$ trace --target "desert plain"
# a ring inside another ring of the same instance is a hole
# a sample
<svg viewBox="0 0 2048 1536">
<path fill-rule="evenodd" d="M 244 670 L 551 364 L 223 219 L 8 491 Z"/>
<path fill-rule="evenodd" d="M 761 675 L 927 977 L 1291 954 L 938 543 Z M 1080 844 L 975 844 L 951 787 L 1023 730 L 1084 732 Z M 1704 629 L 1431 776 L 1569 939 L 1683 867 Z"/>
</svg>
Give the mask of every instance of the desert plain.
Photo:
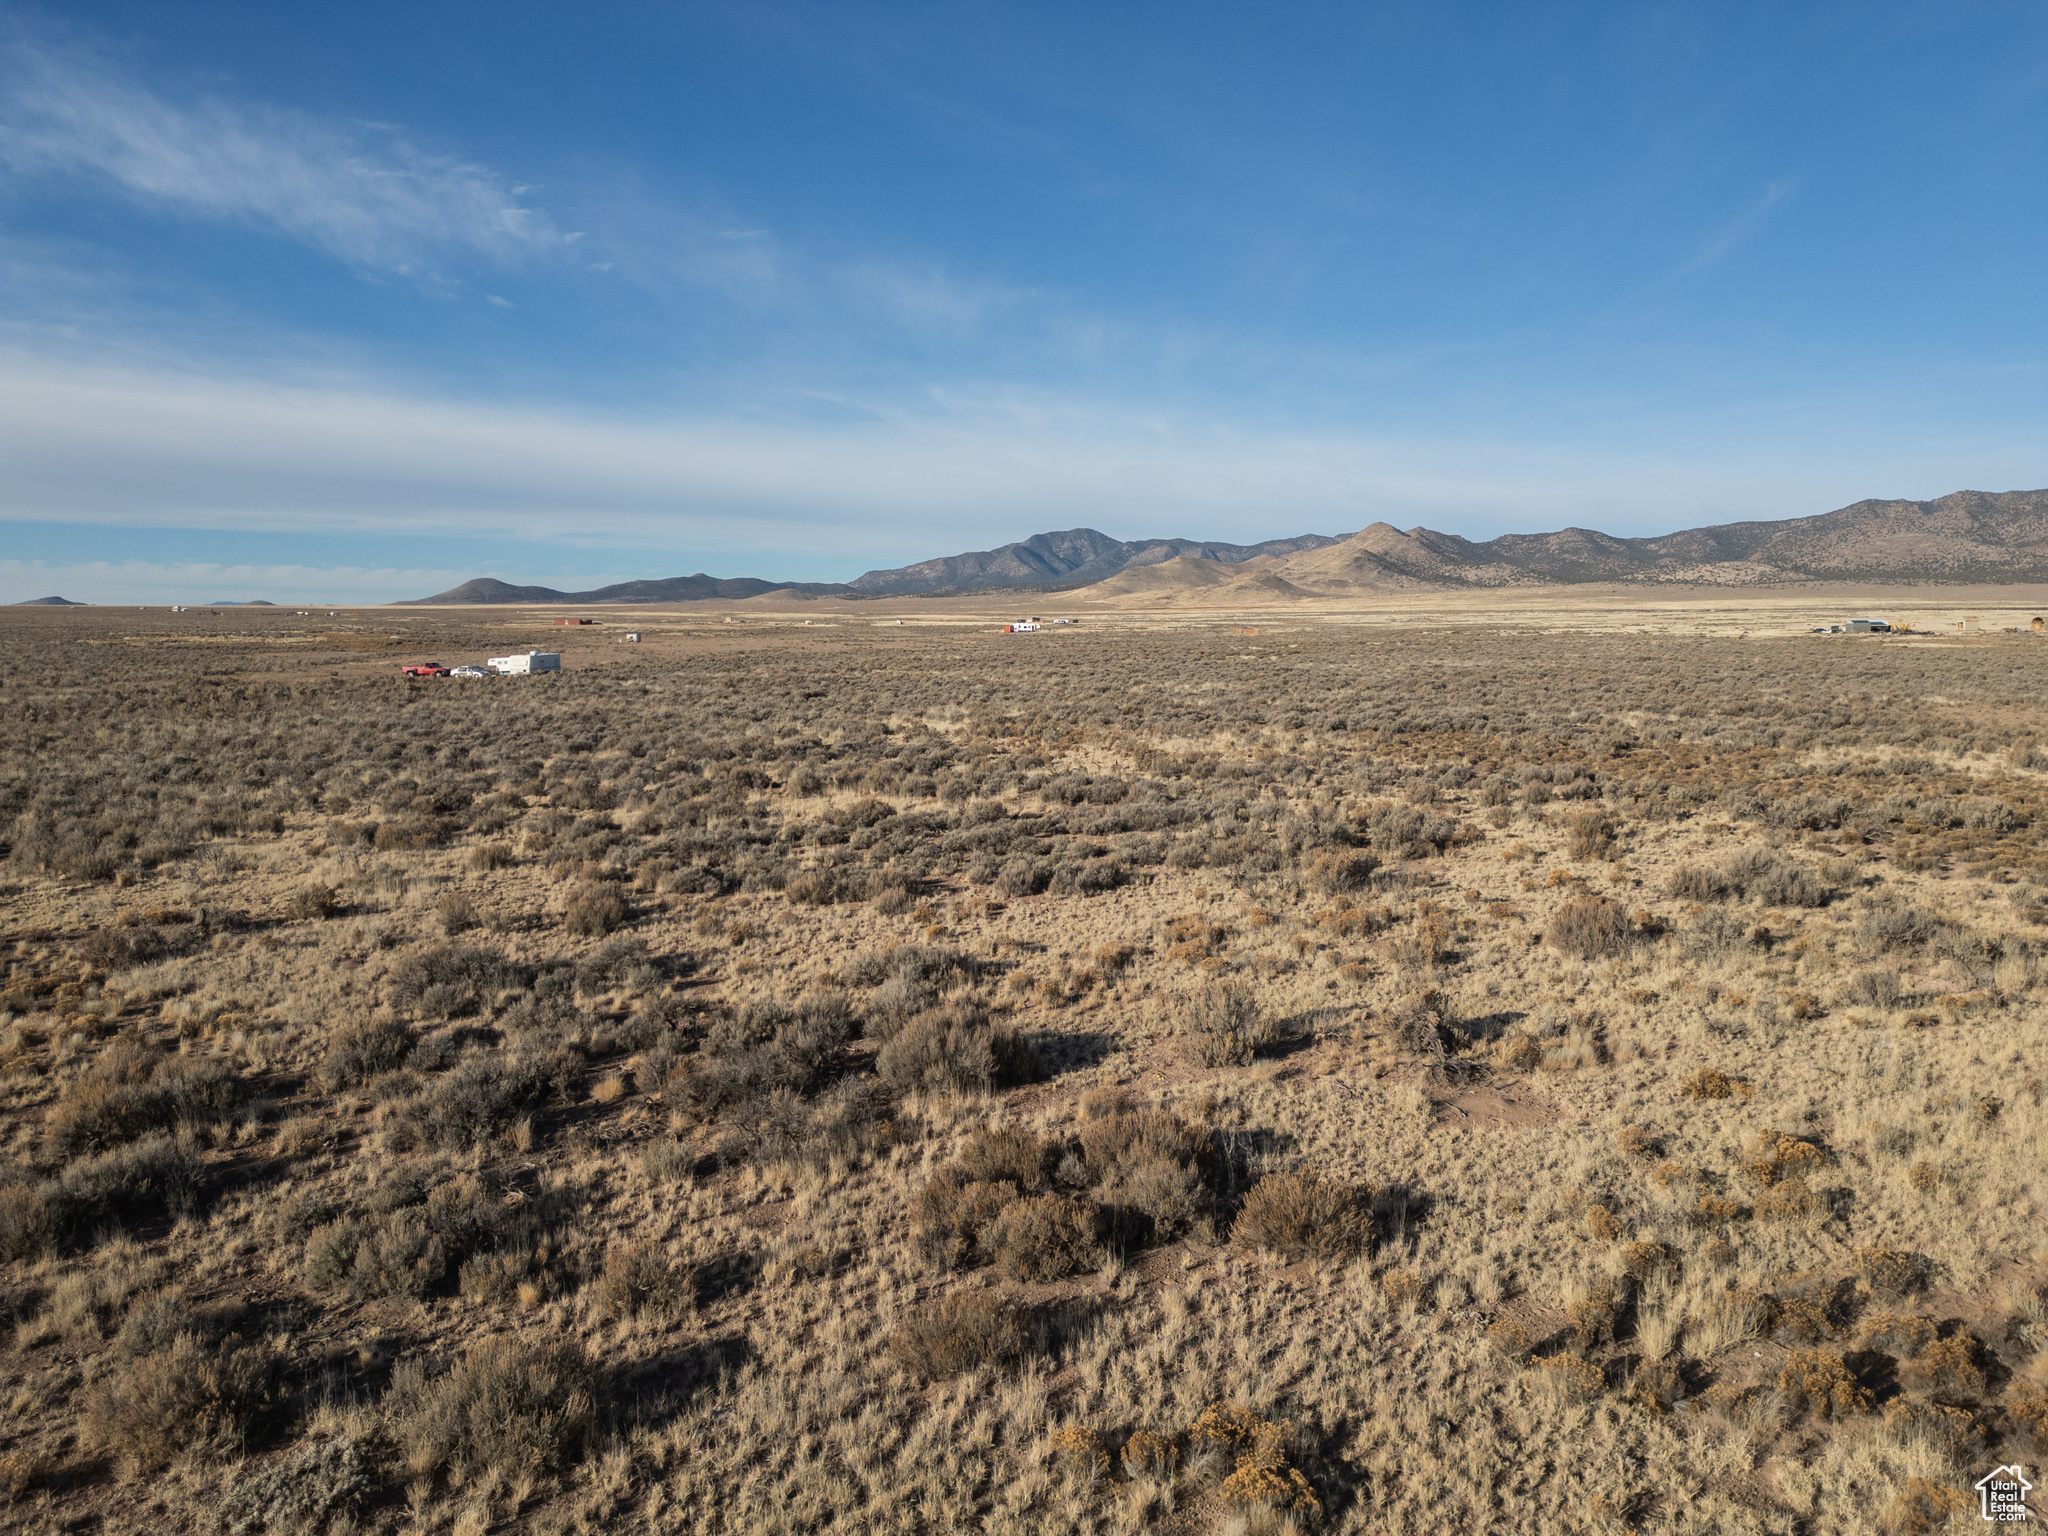
<svg viewBox="0 0 2048 1536">
<path fill-rule="evenodd" d="M 6 609 L 0 893 L 0 1524 L 24 1530 L 301 1532 L 1602 1531 L 1822 1533 L 1977 1529 L 1976 1479 L 2048 1447 L 2043 1000 L 2048 981 L 2048 637 L 2029 632 L 2048 588 L 1549 588 L 1224 608 L 1193 594 L 734 603 L 562 609 Z M 406 680 L 401 665 L 559 649 L 561 674 Z M 1894 620 L 1914 634 L 1811 635 L 1852 616 Z M 1006 636 L 1028 614 L 1077 622 Z"/>
</svg>

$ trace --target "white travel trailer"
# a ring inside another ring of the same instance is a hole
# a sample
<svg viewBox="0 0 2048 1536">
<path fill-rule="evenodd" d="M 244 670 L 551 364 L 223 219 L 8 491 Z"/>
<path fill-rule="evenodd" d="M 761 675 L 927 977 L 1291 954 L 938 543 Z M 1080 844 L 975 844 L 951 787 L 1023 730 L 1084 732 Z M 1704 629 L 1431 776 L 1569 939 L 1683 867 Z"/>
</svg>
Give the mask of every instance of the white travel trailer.
<svg viewBox="0 0 2048 1536">
<path fill-rule="evenodd" d="M 487 663 L 492 670 L 501 674 L 518 675 L 547 672 L 560 672 L 561 660 L 559 653 L 548 653 L 537 651 L 522 653 L 489 659 Z"/>
</svg>

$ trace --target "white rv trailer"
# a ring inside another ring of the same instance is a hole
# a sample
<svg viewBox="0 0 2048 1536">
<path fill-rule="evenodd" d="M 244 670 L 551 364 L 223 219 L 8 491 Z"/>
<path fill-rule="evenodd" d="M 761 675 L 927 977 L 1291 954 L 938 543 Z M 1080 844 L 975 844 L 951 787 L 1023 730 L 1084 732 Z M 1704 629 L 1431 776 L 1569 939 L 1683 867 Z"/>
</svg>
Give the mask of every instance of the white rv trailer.
<svg viewBox="0 0 2048 1536">
<path fill-rule="evenodd" d="M 559 653 L 529 652 L 488 659 L 487 664 L 492 670 L 501 674 L 518 675 L 547 672 L 560 672 L 561 660 Z"/>
</svg>

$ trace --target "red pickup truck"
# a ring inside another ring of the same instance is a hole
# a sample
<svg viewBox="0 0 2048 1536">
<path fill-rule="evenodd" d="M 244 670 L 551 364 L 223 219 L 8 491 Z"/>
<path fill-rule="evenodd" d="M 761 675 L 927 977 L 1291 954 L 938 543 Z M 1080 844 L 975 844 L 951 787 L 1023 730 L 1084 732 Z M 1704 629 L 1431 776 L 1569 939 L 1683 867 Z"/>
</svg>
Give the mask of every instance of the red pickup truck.
<svg viewBox="0 0 2048 1536">
<path fill-rule="evenodd" d="M 440 677 L 449 675 L 449 669 L 437 663 L 423 663 L 403 667 L 403 675 L 410 677 Z"/>
</svg>

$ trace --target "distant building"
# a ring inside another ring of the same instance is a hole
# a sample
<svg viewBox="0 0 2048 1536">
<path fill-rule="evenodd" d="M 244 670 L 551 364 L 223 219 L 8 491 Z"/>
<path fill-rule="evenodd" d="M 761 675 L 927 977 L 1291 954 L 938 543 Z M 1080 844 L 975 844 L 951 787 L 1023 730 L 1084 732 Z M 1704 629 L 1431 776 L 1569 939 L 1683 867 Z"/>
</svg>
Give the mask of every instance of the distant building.
<svg viewBox="0 0 2048 1536">
<path fill-rule="evenodd" d="M 1846 622 L 1846 632 L 1853 634 L 1884 633 L 1891 633 L 1892 626 L 1887 621 L 1870 619 L 1851 619 Z"/>
<path fill-rule="evenodd" d="M 636 631 L 634 632 L 627 632 L 624 637 L 625 643 L 640 643 L 641 639 L 641 633 Z"/>
</svg>

